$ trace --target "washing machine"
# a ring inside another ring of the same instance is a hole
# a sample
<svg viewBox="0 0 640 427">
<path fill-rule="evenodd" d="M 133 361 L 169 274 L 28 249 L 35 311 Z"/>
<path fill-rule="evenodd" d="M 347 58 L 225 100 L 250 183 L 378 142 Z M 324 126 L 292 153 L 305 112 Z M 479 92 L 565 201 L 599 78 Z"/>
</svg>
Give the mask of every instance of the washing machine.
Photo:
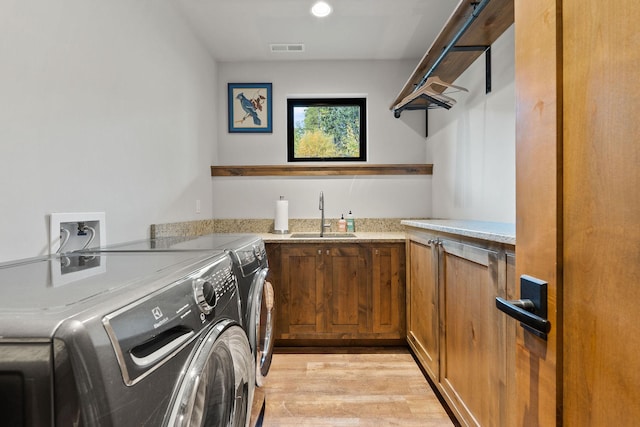
<svg viewBox="0 0 640 427">
<path fill-rule="evenodd" d="M 275 314 L 275 303 L 273 285 L 266 280 L 268 272 L 268 261 L 264 241 L 258 235 L 246 233 L 215 233 L 196 237 L 188 237 L 180 236 L 155 238 L 117 244 L 96 250 L 101 251 L 115 252 L 124 251 L 188 251 L 192 252 L 224 250 L 230 254 L 234 263 L 234 269 L 238 278 L 239 290 L 245 328 L 256 362 L 256 380 L 257 386 L 262 386 L 269 370 L 273 354 Z"/>
<path fill-rule="evenodd" d="M 253 355 L 244 329 L 234 264 L 229 254 L 223 251 L 189 252 L 67 254 L 0 265 L 0 410 L 3 425 L 34 426 L 246 426 L 249 421 L 249 410 L 255 378 Z"/>
<path fill-rule="evenodd" d="M 264 242 L 258 235 L 247 233 L 214 233 L 201 236 L 191 237 L 180 236 L 155 238 L 122 243 L 84 251 L 89 253 L 102 252 L 206 252 L 222 250 L 230 254 L 238 281 L 244 328 L 248 338 L 254 360 L 255 376 L 254 398 L 250 405 L 255 415 L 251 422 L 251 426 L 259 423 L 265 407 L 265 394 L 261 388 L 269 371 L 273 352 L 275 326 L 275 302 L 273 286 L 266 279 L 268 272 L 268 261 Z"/>
</svg>

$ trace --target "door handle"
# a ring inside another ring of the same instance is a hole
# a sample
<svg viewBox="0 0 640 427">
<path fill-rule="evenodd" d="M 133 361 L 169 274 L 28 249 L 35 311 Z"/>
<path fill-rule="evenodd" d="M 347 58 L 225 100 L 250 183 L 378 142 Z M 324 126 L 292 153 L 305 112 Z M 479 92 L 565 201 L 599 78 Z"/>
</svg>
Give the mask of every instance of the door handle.
<svg viewBox="0 0 640 427">
<path fill-rule="evenodd" d="M 523 325 L 533 329 L 537 332 L 542 333 L 546 335 L 550 330 L 550 322 L 534 313 L 535 307 L 534 303 L 530 300 L 506 300 L 500 297 L 496 297 L 496 307 L 503 312 L 521 322 Z"/>
<path fill-rule="evenodd" d="M 500 297 L 496 297 L 496 308 L 519 321 L 524 328 L 530 332 L 546 340 L 552 324 L 547 319 L 547 283 L 538 279 L 523 274 L 520 279 L 521 299 L 517 300 L 507 300 Z"/>
</svg>

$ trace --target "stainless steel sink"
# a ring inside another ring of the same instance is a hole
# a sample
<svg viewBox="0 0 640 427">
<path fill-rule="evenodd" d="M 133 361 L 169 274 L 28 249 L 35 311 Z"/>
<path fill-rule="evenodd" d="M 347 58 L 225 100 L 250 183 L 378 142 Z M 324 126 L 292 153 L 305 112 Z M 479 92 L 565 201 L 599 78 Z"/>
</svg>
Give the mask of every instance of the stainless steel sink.
<svg viewBox="0 0 640 427">
<path fill-rule="evenodd" d="M 295 233 L 290 236 L 290 238 L 299 239 L 310 238 L 353 238 L 357 237 L 354 233 L 347 233 L 341 232 L 343 233 L 327 232 L 321 237 L 319 233 Z"/>
</svg>

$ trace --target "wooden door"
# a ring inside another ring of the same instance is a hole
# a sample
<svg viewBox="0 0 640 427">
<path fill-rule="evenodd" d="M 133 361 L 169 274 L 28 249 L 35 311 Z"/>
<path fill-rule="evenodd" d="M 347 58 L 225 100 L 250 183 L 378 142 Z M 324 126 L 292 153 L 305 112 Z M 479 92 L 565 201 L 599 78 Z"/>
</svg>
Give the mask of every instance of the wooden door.
<svg viewBox="0 0 640 427">
<path fill-rule="evenodd" d="M 440 322 L 445 326 L 440 338 L 440 382 L 449 402 L 465 425 L 492 426 L 506 425 L 506 395 L 505 391 L 506 353 L 506 318 L 495 307 L 495 297 L 504 295 L 505 265 L 499 263 L 499 252 L 458 242 L 442 240 L 439 265 L 440 287 Z M 504 270 L 501 274 L 499 264 Z"/>
<path fill-rule="evenodd" d="M 640 171 L 638 72 L 640 65 L 640 42 L 637 26 L 640 10 L 636 1 L 624 0 L 608 3 L 592 0 L 542 0 L 537 2 L 515 0 L 516 64 L 517 156 L 517 275 L 530 274 L 549 282 L 549 316 L 553 326 L 547 342 L 540 341 L 519 329 L 516 367 L 518 384 L 517 416 L 519 425 L 635 425 L 640 417 L 640 404 L 636 394 L 640 381 L 640 339 L 636 324 L 640 271 Z"/>
<path fill-rule="evenodd" d="M 563 366 L 563 420 L 565 426 L 631 426 L 640 423 L 640 338 L 638 322 L 640 294 L 640 100 L 639 78 L 640 68 L 640 7 L 636 0 L 618 0 L 611 2 L 588 0 L 563 0 L 564 99 L 563 178 L 564 187 L 563 232 L 564 257 L 563 304 L 564 321 Z"/>
<path fill-rule="evenodd" d="M 403 243 L 391 245 L 384 245 L 380 244 L 369 247 L 369 257 L 371 261 L 371 305 L 367 311 L 371 316 L 373 335 L 380 338 L 404 339 L 405 335 L 405 260 Z"/>
<path fill-rule="evenodd" d="M 282 246 L 280 255 L 281 259 L 281 285 L 276 289 L 281 293 L 278 300 L 282 323 L 277 325 L 277 338 L 288 339 L 304 339 L 315 338 L 326 330 L 326 321 L 324 307 L 324 292 L 323 249 L 316 245 L 292 244 Z"/>
<path fill-rule="evenodd" d="M 548 317 L 551 323 L 551 330 L 546 341 L 526 332 L 518 325 L 516 335 L 516 369 L 515 418 L 517 426 L 555 426 L 558 420 L 557 409 L 561 400 L 561 387 L 556 386 L 558 379 L 555 371 L 562 368 L 559 357 L 559 341 L 562 336 L 559 314 L 562 259 L 561 255 L 562 209 L 562 159 L 561 155 L 562 139 L 562 87 L 559 80 L 561 75 L 561 0 L 515 0 L 515 18 L 516 153 L 516 276 L 527 274 L 548 282 Z"/>
<path fill-rule="evenodd" d="M 409 262 L 407 281 L 407 340 L 426 371 L 434 382 L 439 383 L 439 332 L 440 328 L 439 311 L 439 300 L 437 266 L 437 247 L 432 236 L 411 232 L 407 244 L 407 255 Z"/>
<path fill-rule="evenodd" d="M 367 281 L 366 266 L 363 252 L 359 245 L 349 245 L 339 244 L 331 247 L 324 248 L 324 269 L 326 288 L 325 300 L 327 304 L 325 308 L 327 319 L 327 332 L 331 333 L 332 338 L 357 338 L 360 333 L 366 333 Z"/>
</svg>

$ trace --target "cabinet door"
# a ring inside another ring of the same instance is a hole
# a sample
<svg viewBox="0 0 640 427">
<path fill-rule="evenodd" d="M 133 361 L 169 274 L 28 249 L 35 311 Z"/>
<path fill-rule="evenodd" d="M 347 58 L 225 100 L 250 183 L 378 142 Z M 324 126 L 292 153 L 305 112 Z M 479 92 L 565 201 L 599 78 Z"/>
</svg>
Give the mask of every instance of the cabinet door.
<svg viewBox="0 0 640 427">
<path fill-rule="evenodd" d="M 505 351 L 505 336 L 506 318 L 495 307 L 495 297 L 505 295 L 499 288 L 498 252 L 461 243 L 444 240 L 441 246 L 439 269 L 441 284 L 441 321 L 445 326 L 440 349 L 441 386 L 454 410 L 467 425 L 505 425 L 505 393 L 504 387 Z"/>
<path fill-rule="evenodd" d="M 366 265 L 362 249 L 357 245 L 341 245 L 324 248 L 324 279 L 327 305 L 324 310 L 327 317 L 327 331 L 333 335 L 331 338 L 357 338 L 359 333 L 366 333 L 367 307 Z"/>
<path fill-rule="evenodd" d="M 325 332 L 324 294 L 323 249 L 315 245 L 308 245 L 296 244 L 294 245 L 283 245 L 281 251 L 281 286 L 277 289 L 281 292 L 278 310 L 282 310 L 282 325 L 277 325 L 278 338 L 289 339 L 317 337 L 317 334 Z"/>
<path fill-rule="evenodd" d="M 436 383 L 439 379 L 439 300 L 437 266 L 437 250 L 430 239 L 422 241 L 408 240 L 407 249 L 409 262 L 407 290 L 407 340 L 426 371 Z"/>
<path fill-rule="evenodd" d="M 370 248 L 371 264 L 371 285 L 372 297 L 371 301 L 372 307 L 368 310 L 372 319 L 372 332 L 379 338 L 387 338 L 402 339 L 405 335 L 405 260 L 403 243 L 394 245 L 376 245 Z"/>
</svg>

